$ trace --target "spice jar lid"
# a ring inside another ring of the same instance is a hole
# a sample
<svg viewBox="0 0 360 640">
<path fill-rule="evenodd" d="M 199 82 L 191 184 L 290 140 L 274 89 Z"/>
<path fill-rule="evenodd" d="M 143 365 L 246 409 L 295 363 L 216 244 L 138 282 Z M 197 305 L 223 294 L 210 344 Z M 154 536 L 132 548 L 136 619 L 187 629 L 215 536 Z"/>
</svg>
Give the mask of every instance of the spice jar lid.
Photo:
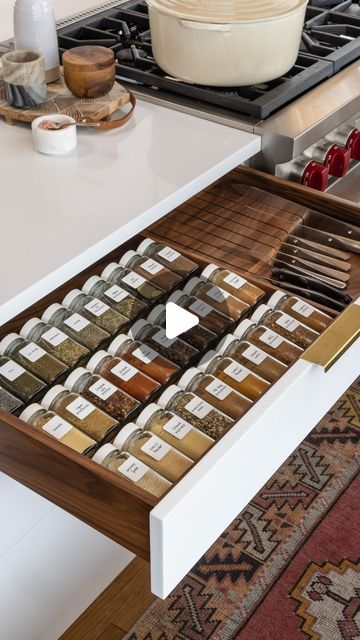
<svg viewBox="0 0 360 640">
<path fill-rule="evenodd" d="M 271 309 L 266 305 L 265 304 L 261 304 L 254 312 L 251 317 L 251 320 L 256 324 L 258 324 L 263 318 Z"/>
<path fill-rule="evenodd" d="M 74 388 L 79 379 L 86 375 L 87 376 L 91 375 L 89 371 L 83 367 L 80 367 L 76 369 L 65 379 L 64 385 L 68 390 L 72 391 Z"/>
<path fill-rule="evenodd" d="M 125 443 L 131 435 L 137 431 L 141 431 L 140 427 L 136 424 L 131 422 L 124 426 L 120 431 L 116 437 L 113 443 L 114 446 L 120 450 L 121 450 Z"/>
<path fill-rule="evenodd" d="M 198 285 L 200 282 L 202 285 L 203 281 L 200 278 L 196 277 L 192 278 L 191 278 L 185 286 L 183 290 L 184 293 L 188 295 L 191 295 L 193 291 Z"/>
<path fill-rule="evenodd" d="M 113 445 L 109 443 L 108 443 L 99 448 L 97 452 L 92 456 L 92 460 L 98 464 L 102 464 L 102 463 L 108 455 L 114 451 L 117 451 L 117 448 Z"/>
<path fill-rule="evenodd" d="M 230 345 L 234 342 L 239 340 L 239 337 L 236 336 L 231 334 L 229 334 L 223 338 L 219 343 L 217 346 L 217 350 L 219 354 L 223 355 L 227 350 Z"/>
<path fill-rule="evenodd" d="M 78 289 L 74 289 L 67 294 L 63 300 L 62 303 L 66 308 L 70 308 L 71 305 L 74 300 L 78 297 L 84 295 L 84 293 Z"/>
<path fill-rule="evenodd" d="M 188 387 L 193 381 L 197 376 L 202 375 L 202 373 L 199 369 L 195 367 L 192 367 L 184 373 L 180 379 L 176 385 L 185 391 Z"/>
<path fill-rule="evenodd" d="M 164 304 L 160 304 L 155 307 L 147 317 L 147 321 L 151 323 L 152 324 L 156 324 L 157 322 L 160 318 L 163 313 L 166 312 L 166 308 Z"/>
<path fill-rule="evenodd" d="M 115 356 L 119 350 L 121 346 L 127 342 L 131 342 L 131 338 L 126 334 L 121 334 L 115 338 L 108 347 L 107 350 L 110 355 Z"/>
<path fill-rule="evenodd" d="M 15 333 L 11 333 L 6 336 L 0 341 L 0 355 L 5 355 L 7 350 L 15 341 L 19 339 L 19 335 Z"/>
<path fill-rule="evenodd" d="M 51 320 L 56 312 L 60 309 L 65 309 L 63 308 L 65 307 L 58 303 L 54 303 L 47 308 L 43 314 L 41 320 L 46 324 L 52 323 L 51 322 Z"/>
<path fill-rule="evenodd" d="M 200 362 L 199 361 L 198 367 L 202 372 L 206 372 L 210 364 L 214 359 L 218 358 L 220 354 L 216 351 L 212 350 L 210 351 L 204 355 Z"/>
<path fill-rule="evenodd" d="M 244 319 L 238 326 L 234 332 L 234 336 L 238 338 L 242 338 L 249 328 L 256 325 L 255 321 L 248 319 Z"/>
<path fill-rule="evenodd" d="M 150 239 L 149 237 L 141 242 L 137 249 L 137 253 L 141 255 L 144 255 L 145 252 L 149 246 L 156 243 L 155 241 Z"/>
<path fill-rule="evenodd" d="M 44 411 L 44 407 L 42 406 L 38 403 L 34 403 L 30 405 L 20 414 L 19 419 L 25 422 L 26 422 L 30 421 L 33 416 L 39 411 Z"/>
<path fill-rule="evenodd" d="M 104 280 L 109 280 L 111 276 L 114 272 L 115 270 L 119 269 L 119 264 L 114 262 L 113 262 L 108 265 L 105 268 L 101 274 L 101 278 L 106 279 Z"/>
<path fill-rule="evenodd" d="M 93 374 L 99 365 L 104 359 L 109 357 L 109 353 L 108 353 L 104 350 L 100 350 L 92 356 L 92 357 L 89 361 L 86 366 L 87 370 L 91 372 Z"/>
<path fill-rule="evenodd" d="M 203 270 L 201 274 L 201 278 L 206 279 L 210 279 L 214 272 L 220 268 L 218 265 L 211 263 Z"/>
<path fill-rule="evenodd" d="M 31 319 L 25 323 L 20 332 L 20 336 L 25 337 L 23 338 L 28 338 L 34 327 L 40 324 L 44 324 L 44 322 L 38 318 L 33 318 Z"/>
<path fill-rule="evenodd" d="M 185 297 L 186 297 L 187 294 L 184 293 L 184 291 L 178 291 L 180 290 L 176 291 L 168 298 L 168 303 L 171 302 L 175 304 L 178 304 L 181 299 Z"/>
<path fill-rule="evenodd" d="M 146 325 L 151 326 L 151 323 L 147 321 L 149 320 L 140 319 L 134 324 L 128 332 L 128 336 L 135 340 L 137 337 L 141 332 Z"/>
<path fill-rule="evenodd" d="M 141 412 L 137 418 L 136 423 L 139 427 L 144 428 L 145 428 L 148 422 L 155 413 L 162 410 L 162 409 L 159 405 L 155 403 L 151 403 Z"/>
<path fill-rule="evenodd" d="M 160 407 L 164 409 L 166 409 L 169 403 L 174 397 L 177 393 L 181 392 L 182 390 L 179 386 L 175 385 L 170 385 L 163 393 L 158 399 L 157 402 Z"/>
<path fill-rule="evenodd" d="M 85 283 L 82 288 L 82 291 L 87 294 L 90 294 L 92 289 L 96 283 L 97 284 L 100 280 L 101 283 L 102 279 L 102 278 L 98 276 L 95 275 L 95 276 L 90 277 Z"/>
<path fill-rule="evenodd" d="M 280 290 L 277 290 L 270 298 L 267 302 L 267 306 L 272 309 L 276 309 L 275 308 L 282 299 L 287 297 L 288 294 Z"/>
<path fill-rule="evenodd" d="M 135 251 L 131 250 L 130 250 L 126 252 L 119 261 L 120 266 L 126 268 L 128 265 L 132 260 L 132 259 L 138 255 Z"/>
<path fill-rule="evenodd" d="M 56 398 L 65 391 L 67 391 L 65 387 L 62 385 L 56 385 L 48 391 L 43 398 L 41 402 L 42 406 L 47 410 L 48 410 Z"/>
</svg>

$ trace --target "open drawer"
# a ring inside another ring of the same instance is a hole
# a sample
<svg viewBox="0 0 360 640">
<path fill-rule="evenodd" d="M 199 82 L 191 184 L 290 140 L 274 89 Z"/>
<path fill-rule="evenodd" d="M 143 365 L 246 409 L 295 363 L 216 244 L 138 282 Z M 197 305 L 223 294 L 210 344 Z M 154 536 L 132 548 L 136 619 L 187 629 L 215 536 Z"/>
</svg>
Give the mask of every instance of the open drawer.
<svg viewBox="0 0 360 640">
<path fill-rule="evenodd" d="M 17 418 L 0 411 L 0 470 L 56 504 L 136 554 L 151 562 L 151 586 L 153 593 L 162 598 L 166 597 L 188 571 L 288 456 L 356 377 L 359 373 L 360 351 L 360 297 L 345 310 L 303 356 L 246 414 L 160 501 L 86 458 L 75 453 L 49 437 L 32 429 Z M 17 331 L 28 318 L 40 315 L 48 305 L 61 299 L 69 289 L 81 285 L 89 275 L 99 273 L 103 266 L 126 250 L 137 246 L 140 238 L 135 238 L 0 328 L 0 338 L 12 331 Z"/>
</svg>

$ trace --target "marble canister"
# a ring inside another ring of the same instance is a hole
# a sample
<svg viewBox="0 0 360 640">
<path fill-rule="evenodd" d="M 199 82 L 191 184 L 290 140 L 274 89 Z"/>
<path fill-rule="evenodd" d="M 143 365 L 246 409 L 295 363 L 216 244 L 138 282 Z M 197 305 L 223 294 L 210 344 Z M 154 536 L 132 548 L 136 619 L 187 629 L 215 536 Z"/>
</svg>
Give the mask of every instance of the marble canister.
<svg viewBox="0 0 360 640">
<path fill-rule="evenodd" d="M 6 98 L 9 104 L 16 108 L 23 109 L 31 108 L 44 102 L 47 97 L 47 92 L 45 72 L 44 59 L 42 55 L 34 51 L 26 50 L 16 50 L 2 55 L 2 60 L 5 91 Z"/>
<path fill-rule="evenodd" d="M 32 123 L 32 132 L 34 145 L 36 150 L 41 153 L 49 155 L 64 155 L 69 153 L 75 149 L 77 145 L 77 130 L 75 120 L 69 116 L 58 114 L 50 114 L 36 118 Z M 67 124 L 72 125 L 61 129 L 51 129 L 52 123 L 59 124 Z"/>
</svg>

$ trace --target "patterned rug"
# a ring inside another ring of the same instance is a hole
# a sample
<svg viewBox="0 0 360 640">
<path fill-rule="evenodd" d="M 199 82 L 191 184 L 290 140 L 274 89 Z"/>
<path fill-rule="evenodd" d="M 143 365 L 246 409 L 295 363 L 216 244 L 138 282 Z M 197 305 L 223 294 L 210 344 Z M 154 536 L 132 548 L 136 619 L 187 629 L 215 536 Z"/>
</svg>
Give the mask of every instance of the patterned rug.
<svg viewBox="0 0 360 640">
<path fill-rule="evenodd" d="M 127 635 L 124 640 L 360 640 L 360 469 L 360 379 L 357 380 L 310 434 L 165 601 L 156 600 Z"/>
</svg>

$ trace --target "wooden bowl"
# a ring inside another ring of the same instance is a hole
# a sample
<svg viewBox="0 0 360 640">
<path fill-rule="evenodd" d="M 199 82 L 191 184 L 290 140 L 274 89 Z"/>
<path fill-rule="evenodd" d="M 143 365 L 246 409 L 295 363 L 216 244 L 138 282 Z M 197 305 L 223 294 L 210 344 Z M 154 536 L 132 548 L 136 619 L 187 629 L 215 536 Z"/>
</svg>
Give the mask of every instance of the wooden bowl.
<svg viewBox="0 0 360 640">
<path fill-rule="evenodd" d="M 74 95 L 81 98 L 97 98 L 105 95 L 111 91 L 115 81 L 115 59 L 114 52 L 110 49 L 100 46 L 79 46 L 64 52 L 62 59 L 64 71 L 64 78 L 67 86 Z"/>
</svg>

